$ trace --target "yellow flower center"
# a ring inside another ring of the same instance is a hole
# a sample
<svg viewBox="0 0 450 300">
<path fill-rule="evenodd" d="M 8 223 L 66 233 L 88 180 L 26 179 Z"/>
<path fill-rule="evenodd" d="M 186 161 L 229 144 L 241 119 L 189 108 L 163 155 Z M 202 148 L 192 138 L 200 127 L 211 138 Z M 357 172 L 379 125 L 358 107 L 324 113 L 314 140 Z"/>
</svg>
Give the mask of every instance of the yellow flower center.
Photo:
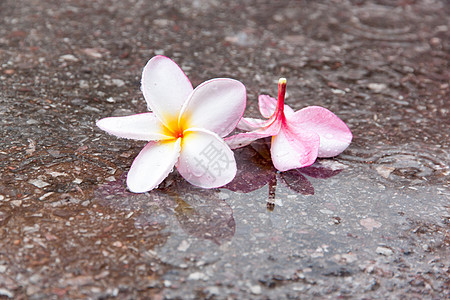
<svg viewBox="0 0 450 300">
<path fill-rule="evenodd" d="M 163 127 L 163 133 L 164 135 L 173 137 L 174 139 L 183 138 L 184 136 L 184 130 L 186 129 L 185 122 L 181 122 L 181 124 L 178 124 L 178 119 L 176 118 L 166 118 L 165 120 L 167 123 L 167 127 L 165 124 Z"/>
</svg>

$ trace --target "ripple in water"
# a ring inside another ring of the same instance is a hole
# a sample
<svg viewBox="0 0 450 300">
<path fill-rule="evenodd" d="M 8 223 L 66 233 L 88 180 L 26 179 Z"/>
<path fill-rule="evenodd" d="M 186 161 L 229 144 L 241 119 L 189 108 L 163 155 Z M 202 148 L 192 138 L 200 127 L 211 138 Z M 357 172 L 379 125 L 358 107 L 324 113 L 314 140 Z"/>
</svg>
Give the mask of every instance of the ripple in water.
<svg viewBox="0 0 450 300">
<path fill-rule="evenodd" d="M 360 164 L 368 164 L 372 166 L 375 171 L 382 177 L 389 180 L 400 180 L 402 185 L 407 181 L 411 184 L 420 184 L 425 182 L 432 183 L 445 180 L 449 173 L 449 166 L 448 162 L 449 154 L 445 150 L 441 149 L 435 151 L 427 149 L 424 146 L 409 144 L 403 146 L 398 149 L 375 149 L 371 150 L 355 149 L 351 149 L 352 155 L 344 154 L 340 155 L 341 158 L 350 162 Z"/>
<path fill-rule="evenodd" d="M 353 35 L 373 40 L 396 41 L 413 41 L 418 39 L 417 28 L 418 24 L 420 24 L 420 19 L 411 11 L 404 9 L 401 7 L 392 7 L 370 4 L 353 9 L 352 15 L 348 21 L 343 25 L 346 30 Z"/>
</svg>

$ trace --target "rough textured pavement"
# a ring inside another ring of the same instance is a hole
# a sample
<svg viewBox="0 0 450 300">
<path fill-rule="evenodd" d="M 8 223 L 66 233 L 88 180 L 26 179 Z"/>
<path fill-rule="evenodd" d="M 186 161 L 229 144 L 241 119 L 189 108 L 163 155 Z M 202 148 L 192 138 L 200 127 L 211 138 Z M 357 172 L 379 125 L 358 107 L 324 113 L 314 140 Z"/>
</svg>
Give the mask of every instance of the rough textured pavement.
<svg viewBox="0 0 450 300">
<path fill-rule="evenodd" d="M 363 1 L 224 1 L 64 0 L 0 0 L 0 233 L 0 298 L 29 299 L 285 299 L 289 298 L 442 299 L 449 297 L 449 116 L 449 43 L 450 5 L 445 1 Z M 321 105 L 336 113 L 351 129 L 355 137 L 349 148 L 337 158 L 321 160 L 311 167 L 277 174 L 267 157 L 267 145 L 263 141 L 235 152 L 240 169 L 236 180 L 222 189 L 203 190 L 190 186 L 174 172 L 155 192 L 134 195 L 124 189 L 124 179 L 131 162 L 145 143 L 114 138 L 95 127 L 95 121 L 106 116 L 133 114 L 147 110 L 139 88 L 141 71 L 148 59 L 159 53 L 171 57 L 181 66 L 195 85 L 213 77 L 230 77 L 242 81 L 248 89 L 247 116 L 258 117 L 257 94 L 275 94 L 279 76 L 288 78 L 288 102 L 295 110 L 310 105 Z M 272 210 L 265 207 L 268 200 L 276 203 Z"/>
</svg>

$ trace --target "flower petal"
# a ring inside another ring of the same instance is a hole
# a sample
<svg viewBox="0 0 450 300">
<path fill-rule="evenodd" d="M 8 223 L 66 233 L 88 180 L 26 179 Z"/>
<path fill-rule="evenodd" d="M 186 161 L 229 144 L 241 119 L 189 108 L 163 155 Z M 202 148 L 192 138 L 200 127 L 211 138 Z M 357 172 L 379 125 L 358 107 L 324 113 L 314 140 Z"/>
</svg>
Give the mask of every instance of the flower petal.
<svg viewBox="0 0 450 300">
<path fill-rule="evenodd" d="M 132 192 L 139 193 L 145 192 L 151 190 L 159 185 L 168 175 L 172 170 L 180 154 L 180 149 L 181 139 L 174 140 L 155 142 L 149 142 L 141 151 L 134 161 L 127 175 L 127 183 L 128 187 Z"/>
<path fill-rule="evenodd" d="M 225 78 L 217 78 L 205 82 L 198 86 L 192 93 L 182 110 L 179 121 L 180 127 L 185 129 L 190 128 L 203 128 L 211 131 L 223 137 L 230 133 L 236 127 L 244 112 L 246 104 L 246 90 L 244 85 L 240 82 L 236 80 Z"/>
<path fill-rule="evenodd" d="M 280 131 L 281 126 L 281 122 L 275 121 L 270 125 L 251 132 L 246 132 L 235 135 L 225 138 L 227 144 L 231 149 L 235 149 L 243 147 L 249 144 L 258 139 L 277 135 Z"/>
<path fill-rule="evenodd" d="M 144 113 L 127 116 L 119 117 L 110 117 L 99 120 L 96 124 L 99 128 L 113 135 L 123 138 L 148 141 L 153 140 L 162 140 L 172 138 L 163 133 L 164 127 L 163 125 L 153 113 Z"/>
<path fill-rule="evenodd" d="M 225 185 L 233 179 L 237 171 L 235 159 L 232 151 L 218 135 L 210 131 L 197 128 L 192 128 L 185 131 L 181 149 L 181 154 L 177 166 L 179 172 L 189 183 L 205 188 L 213 188 Z"/>
<path fill-rule="evenodd" d="M 148 106 L 167 127 L 174 128 L 178 119 L 181 108 L 193 90 L 192 84 L 181 69 L 175 62 L 168 58 L 163 56 L 156 56 L 149 60 L 143 70 L 141 84 L 141 88 Z"/>
<path fill-rule="evenodd" d="M 275 98 L 271 97 L 268 95 L 259 95 L 258 99 L 259 109 L 262 116 L 266 118 L 270 118 L 275 111 L 277 103 L 277 101 Z"/>
<path fill-rule="evenodd" d="M 275 111 L 277 104 L 277 100 L 274 98 L 267 95 L 260 95 L 258 98 L 259 105 L 259 109 L 262 116 L 266 118 L 270 118 L 273 114 Z M 294 113 L 293 109 L 289 106 L 288 105 L 284 105 L 284 113 L 286 116 L 290 116 Z"/>
<path fill-rule="evenodd" d="M 225 138 L 225 141 L 230 148 L 233 149 L 241 148 L 250 144 L 254 141 L 258 139 L 264 138 L 273 135 L 269 132 L 261 131 L 255 131 L 253 132 L 249 132 L 241 133 Z"/>
<path fill-rule="evenodd" d="M 242 118 L 239 122 L 237 126 L 238 129 L 249 131 L 253 131 L 266 126 L 266 124 L 267 120 L 258 119 L 254 118 Z"/>
<path fill-rule="evenodd" d="M 332 157 L 337 155 L 344 151 L 349 145 L 352 139 L 352 134 L 347 125 L 332 112 L 325 108 L 317 106 L 311 106 L 300 110 L 288 118 L 288 122 L 304 130 L 316 132 L 320 137 L 320 145 L 318 157 Z"/>
<path fill-rule="evenodd" d="M 299 128 L 286 124 L 281 127 L 280 133 L 272 138 L 271 153 L 272 161 L 276 169 L 280 171 L 285 171 L 296 168 L 304 167 L 313 164 L 317 157 L 320 142 L 319 137 L 316 133 L 303 130 Z"/>
</svg>

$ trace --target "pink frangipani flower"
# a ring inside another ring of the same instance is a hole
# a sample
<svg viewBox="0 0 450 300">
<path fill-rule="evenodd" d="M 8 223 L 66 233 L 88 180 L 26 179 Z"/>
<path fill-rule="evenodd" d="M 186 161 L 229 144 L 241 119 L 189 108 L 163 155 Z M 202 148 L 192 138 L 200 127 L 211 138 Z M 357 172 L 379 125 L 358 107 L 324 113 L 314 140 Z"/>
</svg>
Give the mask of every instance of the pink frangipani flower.
<svg viewBox="0 0 450 300">
<path fill-rule="evenodd" d="M 169 58 L 162 56 L 154 56 L 145 66 L 142 75 L 141 87 L 144 97 L 151 112 L 121 117 L 112 117 L 99 120 L 97 126 L 111 134 L 124 138 L 149 141 L 135 159 L 127 175 L 127 185 L 130 190 L 137 193 L 149 191 L 158 186 L 176 166 L 180 174 L 190 183 L 203 188 L 213 188 L 225 185 L 233 179 L 236 173 L 236 163 L 233 153 L 222 138 L 230 133 L 235 128 L 242 116 L 246 105 L 246 90 L 243 84 L 236 80 L 225 78 L 212 79 L 201 84 L 193 90 L 192 84 L 178 65 Z"/>
<path fill-rule="evenodd" d="M 240 129 L 249 131 L 232 136 L 225 139 L 228 145 L 233 149 L 245 146 L 258 139 L 271 136 L 271 157 L 276 170 L 283 171 L 309 166 L 319 157 L 332 157 L 338 155 L 348 147 L 352 139 L 352 135 L 347 125 L 328 109 L 317 106 L 307 107 L 295 112 L 289 106 L 284 104 L 286 88 L 286 78 L 280 78 L 278 85 L 278 100 L 266 95 L 259 95 L 259 108 L 261 113 L 267 120 L 248 118 L 242 118 L 237 127 Z"/>
</svg>

